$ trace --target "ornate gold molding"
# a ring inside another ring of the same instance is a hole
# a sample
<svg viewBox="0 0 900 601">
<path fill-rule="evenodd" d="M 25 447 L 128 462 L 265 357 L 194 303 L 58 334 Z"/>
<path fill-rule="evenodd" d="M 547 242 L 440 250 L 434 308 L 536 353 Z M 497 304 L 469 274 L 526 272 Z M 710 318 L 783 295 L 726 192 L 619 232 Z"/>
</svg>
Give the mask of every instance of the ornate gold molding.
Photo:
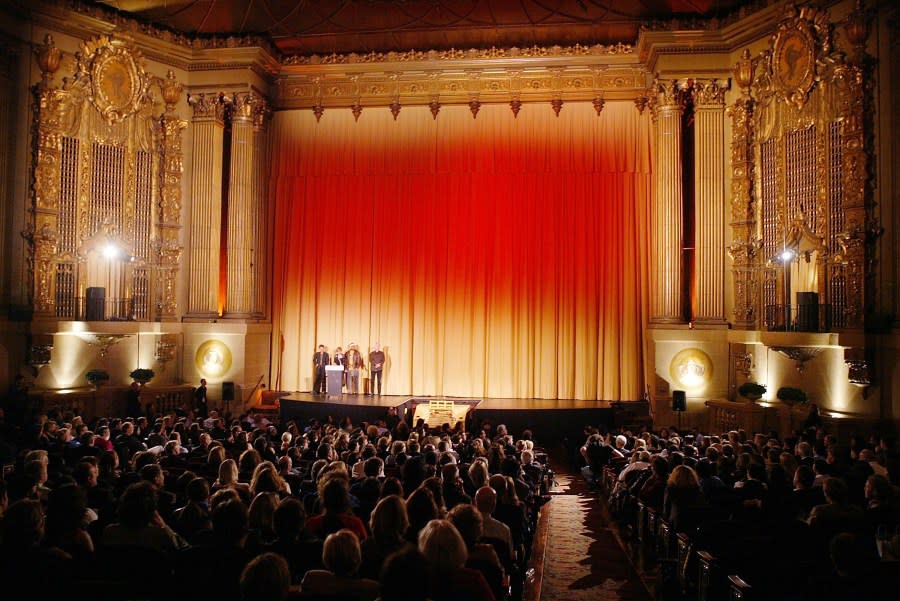
<svg viewBox="0 0 900 601">
<path fill-rule="evenodd" d="M 430 106 L 454 104 L 466 105 L 474 99 L 482 103 L 508 103 L 516 100 L 519 107 L 528 102 L 573 101 L 592 101 L 600 96 L 608 100 L 633 99 L 646 91 L 648 79 L 647 71 L 632 60 L 629 64 L 599 64 L 592 62 L 556 67 L 530 58 L 514 62 L 500 60 L 495 64 L 467 61 L 451 62 L 445 65 L 427 61 L 420 64 L 392 63 L 389 70 L 366 64 L 310 65 L 299 67 L 286 66 L 282 77 L 276 81 L 275 107 L 279 109 L 318 108 L 320 112 L 332 107 L 348 108 L 360 113 L 365 107 L 414 106 Z"/>
<path fill-rule="evenodd" d="M 753 58 L 746 50 L 734 70 L 734 77 L 743 94 L 728 108 L 732 121 L 732 247 L 735 316 L 739 327 L 760 327 L 753 307 L 785 303 L 785 266 L 774 258 L 782 249 L 802 250 L 805 257 L 815 256 L 815 283 L 821 304 L 828 305 L 831 330 L 864 328 L 867 303 L 871 303 L 875 242 L 880 232 L 871 204 L 869 153 L 866 147 L 872 109 L 868 103 L 870 66 L 864 53 L 870 16 L 858 1 L 856 9 L 844 20 L 848 47 L 838 48 L 833 37 L 834 26 L 827 11 L 810 6 L 788 6 L 770 38 L 769 47 Z M 757 256 L 758 249 L 765 249 L 765 256 Z"/>
<path fill-rule="evenodd" d="M 690 91 L 692 100 L 695 107 L 712 107 L 716 108 L 724 106 L 725 93 L 728 91 L 728 82 L 713 79 L 707 80 L 698 79 L 694 81 Z"/>
<path fill-rule="evenodd" d="M 198 94 L 189 94 L 187 100 L 192 109 L 194 121 L 212 120 L 224 124 L 226 104 L 223 100 L 223 93 L 200 93 Z"/>
<path fill-rule="evenodd" d="M 77 251 L 101 229 L 115 231 L 114 240 L 120 247 L 131 249 L 136 259 L 126 265 L 117 293 L 124 298 L 136 292 L 131 277 L 142 277 L 141 302 L 158 307 L 162 315 L 174 317 L 175 287 L 181 250 L 178 241 L 181 205 L 181 132 L 187 123 L 176 118 L 175 109 L 183 89 L 171 70 L 164 79 L 147 73 L 141 54 L 127 38 L 100 36 L 84 42 L 75 57 L 73 77 L 64 77 L 61 87 L 50 86 L 50 78 L 62 59 L 56 60 L 51 37 L 38 50 L 43 80 L 34 87 L 35 103 L 32 221 L 26 230 L 32 273 L 32 300 L 36 316 L 77 319 L 76 298 L 83 295 L 90 271 L 83 263 L 89 259 Z M 150 316 L 145 305 L 140 315 L 146 320 Z M 151 247 L 158 249 L 155 257 L 151 257 Z"/>
<path fill-rule="evenodd" d="M 613 45 L 584 45 L 577 43 L 571 46 L 542 46 L 476 49 L 416 50 L 388 52 L 352 53 L 321 55 L 299 55 L 286 57 L 282 61 L 284 65 L 345 65 L 383 63 L 413 63 L 429 61 L 495 60 L 500 59 L 603 56 L 630 54 L 634 48 L 629 44 L 620 43 Z"/>
</svg>

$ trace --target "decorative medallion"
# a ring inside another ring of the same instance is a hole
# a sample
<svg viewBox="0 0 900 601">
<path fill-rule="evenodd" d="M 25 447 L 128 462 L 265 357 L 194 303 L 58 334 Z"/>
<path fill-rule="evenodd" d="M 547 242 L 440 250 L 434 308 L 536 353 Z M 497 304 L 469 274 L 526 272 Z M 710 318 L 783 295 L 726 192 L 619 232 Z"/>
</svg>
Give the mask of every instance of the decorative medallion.
<svg viewBox="0 0 900 601">
<path fill-rule="evenodd" d="M 232 365 L 232 354 L 229 348 L 224 342 L 214 339 L 206 341 L 200 345 L 195 355 L 195 366 L 202 375 L 212 378 L 223 376 L 229 371 Z"/>
<path fill-rule="evenodd" d="M 808 94 L 814 83 L 815 71 L 816 43 L 808 21 L 801 18 L 782 23 L 775 37 L 772 59 L 772 74 L 776 91 L 786 100 L 800 108 L 805 104 Z"/>
<path fill-rule="evenodd" d="M 709 356 L 702 350 L 695 348 L 688 348 L 680 351 L 675 355 L 670 363 L 669 371 L 673 381 L 681 388 L 687 390 L 695 390 L 701 388 L 710 382 L 713 374 L 713 365 Z"/>
<path fill-rule="evenodd" d="M 108 46 L 99 49 L 91 65 L 92 87 L 92 99 L 95 106 L 107 122 L 114 123 L 121 121 L 137 111 L 140 106 L 144 85 L 141 72 L 132 55 L 123 47 Z"/>
</svg>

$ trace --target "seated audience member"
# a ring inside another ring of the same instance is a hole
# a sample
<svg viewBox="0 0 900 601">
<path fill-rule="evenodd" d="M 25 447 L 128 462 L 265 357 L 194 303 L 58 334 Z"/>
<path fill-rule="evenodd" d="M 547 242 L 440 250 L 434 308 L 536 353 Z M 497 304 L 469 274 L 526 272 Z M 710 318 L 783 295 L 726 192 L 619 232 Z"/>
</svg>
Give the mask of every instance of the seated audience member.
<svg viewBox="0 0 900 601">
<path fill-rule="evenodd" d="M 254 470 L 250 485 L 250 495 L 255 498 L 259 493 L 266 492 L 276 493 L 281 497 L 290 496 L 292 491 L 290 487 L 287 483 L 279 474 L 274 464 L 268 461 L 262 461 Z"/>
<path fill-rule="evenodd" d="M 119 503 L 119 521 L 104 528 L 102 541 L 104 546 L 136 546 L 147 547 L 166 552 L 172 552 L 185 546 L 185 542 L 173 531 L 168 526 L 157 511 L 156 490 L 150 482 L 144 481 L 130 485 L 125 491 Z"/>
<path fill-rule="evenodd" d="M 690 531 L 696 520 L 694 513 L 698 507 L 706 505 L 698 477 L 693 469 L 684 465 L 679 465 L 674 468 L 669 476 L 664 493 L 663 510 L 662 514 L 665 519 L 672 523 L 678 533 Z"/>
<path fill-rule="evenodd" d="M 445 464 L 441 469 L 442 493 L 445 505 L 448 510 L 460 504 L 467 504 L 471 503 L 471 498 L 464 490 L 463 482 L 460 477 L 459 466 L 454 463 Z"/>
<path fill-rule="evenodd" d="M 76 485 L 71 483 L 60 486 L 52 491 L 49 496 L 47 509 L 46 522 L 45 545 L 59 548 L 74 558 L 84 561 L 91 560 L 94 550 L 93 542 L 86 530 L 88 509 L 86 493 Z"/>
<path fill-rule="evenodd" d="M 651 463 L 651 475 L 643 484 L 638 494 L 638 498 L 647 506 L 653 508 L 658 511 L 662 511 L 665 490 L 667 483 L 669 468 L 668 463 L 664 457 L 656 456 Z"/>
<path fill-rule="evenodd" d="M 799 465 L 794 475 L 793 484 L 794 488 L 791 497 L 792 508 L 797 518 L 806 521 L 813 507 L 826 503 L 825 497 L 821 486 L 814 486 L 815 474 L 812 468 L 807 465 Z"/>
<path fill-rule="evenodd" d="M 187 502 L 184 506 L 176 510 L 174 514 L 174 530 L 192 544 L 196 544 L 200 541 L 201 533 L 210 532 L 212 528 L 212 524 L 209 511 L 209 503 L 210 489 L 206 478 L 195 477 L 186 486 Z"/>
<path fill-rule="evenodd" d="M 44 540 L 45 525 L 41 506 L 36 500 L 24 499 L 12 503 L 4 513 L 0 535 L 0 577 L 7 587 L 17 583 L 28 588 L 27 598 L 54 601 L 65 597 L 69 592 L 66 588 L 72 573 L 72 557 L 58 548 L 42 544 Z M 47 574 L 52 574 L 53 578 L 48 578 Z"/>
<path fill-rule="evenodd" d="M 364 523 L 352 513 L 349 491 L 349 482 L 345 472 L 335 471 L 322 476 L 317 487 L 322 507 L 322 513 L 309 517 L 306 526 L 312 533 L 321 538 L 342 529 L 348 529 L 354 533 L 359 540 L 363 540 L 368 536 Z"/>
<path fill-rule="evenodd" d="M 406 539 L 410 542 L 417 543 L 420 530 L 430 521 L 440 516 L 440 511 L 434 500 L 434 496 L 429 488 L 419 487 L 412 493 L 406 501 L 406 507 L 409 525 L 406 535 Z"/>
<path fill-rule="evenodd" d="M 842 479 L 835 477 L 830 477 L 824 482 L 823 489 L 826 503 L 813 507 L 808 518 L 811 532 L 815 535 L 818 540 L 826 544 L 836 535 L 841 532 L 860 533 L 864 530 L 865 516 L 863 511 L 860 507 L 850 504 L 847 499 L 847 490 L 846 485 Z"/>
<path fill-rule="evenodd" d="M 288 564 L 282 557 L 274 553 L 263 553 L 250 561 L 244 569 L 240 578 L 241 601 L 285 601 L 290 593 L 291 577 Z"/>
<path fill-rule="evenodd" d="M 483 519 L 479 511 L 472 504 L 461 504 L 453 508 L 448 515 L 448 519 L 457 529 L 466 545 L 468 556 L 465 566 L 480 571 L 497 599 L 504 599 L 508 590 L 505 570 L 492 544 L 480 542 L 483 535 Z"/>
<path fill-rule="evenodd" d="M 428 568 L 426 559 L 415 546 L 409 545 L 401 550 L 390 555 L 385 561 L 380 576 L 380 596 L 379 601 L 428 601 Z"/>
<path fill-rule="evenodd" d="M 865 514 L 870 532 L 875 532 L 880 528 L 887 533 L 894 533 L 900 523 L 900 500 L 897 489 L 891 485 L 886 477 L 878 475 L 872 475 L 867 478 L 864 491 L 866 501 Z"/>
<path fill-rule="evenodd" d="M 516 557 L 514 544 L 511 532 L 507 525 L 493 517 L 497 502 L 496 491 L 489 486 L 482 486 L 475 494 L 475 505 L 481 514 L 483 521 L 482 527 L 483 531 L 483 538 L 500 542 L 494 545 L 496 550 L 500 547 L 498 551 L 499 557 L 505 566 L 509 566 Z"/>
<path fill-rule="evenodd" d="M 360 569 L 360 575 L 366 578 L 378 579 L 383 564 L 388 556 L 410 544 L 405 538 L 409 525 L 405 502 L 399 496 L 391 495 L 380 500 L 371 514 L 370 525 L 371 536 L 364 540 L 361 544 L 362 563 Z"/>
<path fill-rule="evenodd" d="M 515 487 L 510 478 L 496 473 L 489 480 L 489 486 L 494 489 L 497 494 L 497 504 L 493 513 L 494 517 L 508 526 L 511 534 L 514 546 L 518 552 L 522 551 L 528 531 L 527 516 L 524 506 L 517 497 Z"/>
<path fill-rule="evenodd" d="M 257 550 L 259 546 L 271 543 L 275 540 L 274 515 L 279 503 L 279 498 L 276 492 L 260 492 L 254 498 L 250 505 L 248 514 L 249 526 L 252 541 L 251 550 Z"/>
<path fill-rule="evenodd" d="M 245 549 L 249 533 L 249 518 L 247 508 L 239 500 L 228 500 L 216 506 L 212 511 L 213 532 L 209 543 L 188 548 L 180 553 L 175 563 L 176 587 L 188 598 L 198 599 L 203 598 L 230 601 L 238 601 L 241 595 L 240 576 L 252 557 Z"/>
<path fill-rule="evenodd" d="M 214 493 L 222 489 L 232 489 L 237 492 L 243 502 L 248 505 L 251 499 L 249 484 L 239 481 L 239 472 L 236 462 L 232 459 L 226 459 L 219 465 L 218 478 L 213 484 L 211 488 L 212 492 Z"/>
<path fill-rule="evenodd" d="M 298 585 L 304 574 L 310 570 L 322 568 L 322 540 L 306 529 L 305 525 L 307 516 L 302 504 L 298 499 L 290 498 L 281 502 L 275 511 L 274 524 L 276 539 L 270 546 L 271 551 L 276 552 L 287 560 L 291 570 L 293 582 Z"/>
<path fill-rule="evenodd" d="M 359 577 L 358 572 L 361 561 L 361 554 L 359 541 L 354 532 L 348 529 L 343 529 L 328 535 L 324 542 L 322 558 L 325 570 L 310 570 L 305 574 L 301 583 L 301 590 L 306 595 L 324 597 L 331 596 L 362 601 L 374 601 L 378 595 L 378 583 L 373 580 Z"/>
<path fill-rule="evenodd" d="M 465 543 L 457 530 L 448 520 L 435 520 L 429 521 L 419 534 L 419 549 L 428 562 L 429 582 L 429 597 L 434 601 L 442 601 L 464 599 L 475 601 L 494 601 L 495 597 L 481 572 L 465 567 L 468 555 Z"/>
</svg>

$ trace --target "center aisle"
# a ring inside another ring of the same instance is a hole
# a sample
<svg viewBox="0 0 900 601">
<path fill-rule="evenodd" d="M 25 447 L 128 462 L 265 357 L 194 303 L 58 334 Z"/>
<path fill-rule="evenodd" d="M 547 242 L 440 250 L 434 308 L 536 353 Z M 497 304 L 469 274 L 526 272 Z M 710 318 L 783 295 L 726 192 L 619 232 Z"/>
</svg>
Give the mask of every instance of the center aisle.
<svg viewBox="0 0 900 601">
<path fill-rule="evenodd" d="M 560 463 L 556 478 L 558 484 L 551 493 L 553 499 L 541 510 L 547 512 L 547 532 L 540 597 L 541 601 L 650 601 L 652 598 L 610 526 L 610 519 L 604 499 L 590 489 L 579 475 L 573 475 L 568 468 Z"/>
</svg>

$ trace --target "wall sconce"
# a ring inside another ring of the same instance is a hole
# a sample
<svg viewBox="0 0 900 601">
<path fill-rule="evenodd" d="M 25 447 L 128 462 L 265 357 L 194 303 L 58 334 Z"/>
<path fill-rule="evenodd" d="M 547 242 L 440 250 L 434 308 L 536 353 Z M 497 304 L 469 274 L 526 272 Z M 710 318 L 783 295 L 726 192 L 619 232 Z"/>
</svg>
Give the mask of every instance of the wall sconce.
<svg viewBox="0 0 900 601">
<path fill-rule="evenodd" d="M 795 361 L 797 371 L 802 374 L 805 368 L 805 363 L 819 355 L 825 349 L 818 347 L 770 347 L 775 351 L 782 355 Z"/>
<path fill-rule="evenodd" d="M 51 357 L 52 349 L 54 348 L 52 344 L 36 344 L 30 346 L 29 351 L 28 364 L 32 371 L 33 376 L 36 378 L 41 368 L 51 363 Z"/>
<path fill-rule="evenodd" d="M 87 345 L 98 348 L 98 355 L 101 360 L 105 358 L 111 347 L 118 343 L 124 339 L 130 337 L 130 334 L 97 334 L 93 336 L 93 340 L 87 340 Z"/>
<path fill-rule="evenodd" d="M 166 365 L 167 363 L 175 358 L 177 345 L 174 334 L 165 334 L 160 337 L 156 344 L 155 359 L 162 365 L 162 371 L 165 371 Z"/>
<path fill-rule="evenodd" d="M 749 379 L 753 370 L 753 357 L 752 353 L 746 353 L 742 354 L 734 355 L 734 363 L 735 371 L 742 374 L 747 379 Z"/>
</svg>

